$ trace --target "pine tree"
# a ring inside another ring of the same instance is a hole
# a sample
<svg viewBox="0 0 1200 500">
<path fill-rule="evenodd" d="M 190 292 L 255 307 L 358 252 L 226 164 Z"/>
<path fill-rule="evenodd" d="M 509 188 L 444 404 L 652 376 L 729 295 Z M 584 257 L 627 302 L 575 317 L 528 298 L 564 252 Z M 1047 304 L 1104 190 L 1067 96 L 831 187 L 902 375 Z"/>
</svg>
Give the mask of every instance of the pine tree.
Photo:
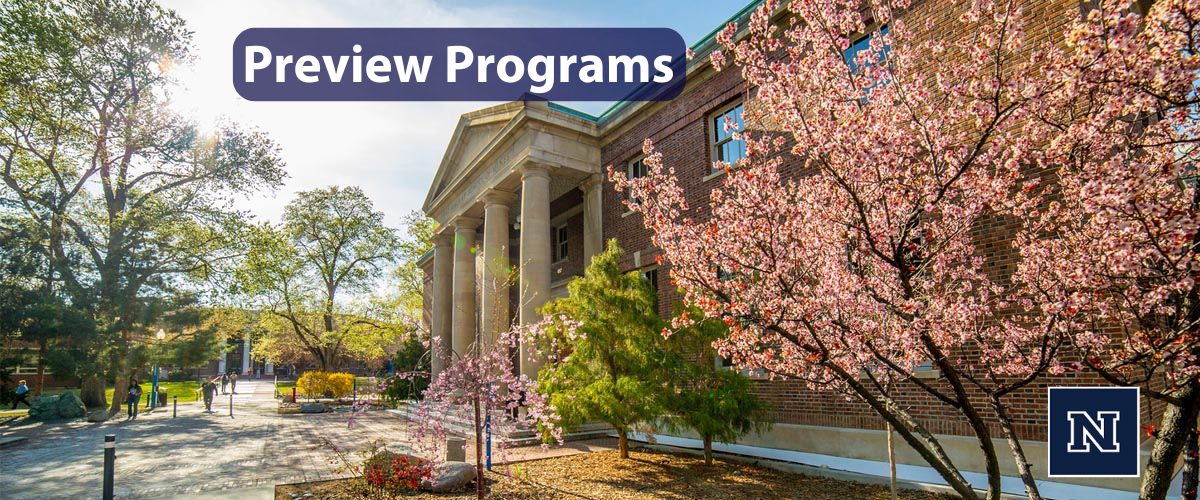
<svg viewBox="0 0 1200 500">
<path fill-rule="evenodd" d="M 655 312 L 656 294 L 650 284 L 635 271 L 622 274 L 617 267 L 623 252 L 613 239 L 604 252 L 594 257 L 584 276 L 568 284 L 569 296 L 548 303 L 540 310 L 547 320 L 544 335 L 551 361 L 541 372 L 539 384 L 567 425 L 599 420 L 610 424 L 618 434 L 620 457 L 629 458 L 628 434 L 636 423 L 652 421 L 662 413 L 668 392 L 662 373 L 665 340 L 661 334 L 664 324 Z"/>
<path fill-rule="evenodd" d="M 670 413 L 665 422 L 674 430 L 691 429 L 703 440 L 705 464 L 712 465 L 712 441 L 731 443 L 749 432 L 762 433 L 770 428 L 770 423 L 762 419 L 769 406 L 753 393 L 753 384 L 747 376 L 734 369 L 722 369 L 716 364 L 717 351 L 713 346 L 714 341 L 729 336 L 729 327 L 721 321 L 704 318 L 702 311 L 695 307 L 683 309 L 675 314 L 683 319 L 674 323 L 688 325 L 674 330 L 666 344 L 671 354 L 662 359 L 676 363 L 669 378 L 679 383 L 679 388 L 668 402 Z"/>
</svg>

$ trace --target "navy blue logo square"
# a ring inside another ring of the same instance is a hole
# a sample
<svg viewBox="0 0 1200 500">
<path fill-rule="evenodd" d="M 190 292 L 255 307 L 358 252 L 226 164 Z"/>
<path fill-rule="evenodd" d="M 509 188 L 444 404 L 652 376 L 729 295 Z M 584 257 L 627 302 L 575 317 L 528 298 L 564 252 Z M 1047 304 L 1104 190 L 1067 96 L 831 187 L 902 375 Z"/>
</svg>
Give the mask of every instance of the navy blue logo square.
<svg viewBox="0 0 1200 500">
<path fill-rule="evenodd" d="M 1140 473 L 1139 449 L 1140 408 L 1140 393 L 1138 387 L 1050 387 L 1048 399 L 1048 431 L 1049 477 L 1138 477 Z"/>
</svg>

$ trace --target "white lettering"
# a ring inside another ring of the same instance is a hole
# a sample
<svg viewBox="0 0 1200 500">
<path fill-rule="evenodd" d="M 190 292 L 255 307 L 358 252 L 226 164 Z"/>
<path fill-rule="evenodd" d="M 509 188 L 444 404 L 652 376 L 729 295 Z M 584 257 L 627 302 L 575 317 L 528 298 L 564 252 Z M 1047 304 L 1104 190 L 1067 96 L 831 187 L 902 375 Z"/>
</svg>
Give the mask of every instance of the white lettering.
<svg viewBox="0 0 1200 500">
<path fill-rule="evenodd" d="M 456 83 L 456 71 L 467 68 L 472 64 L 473 53 L 468 47 L 462 46 L 449 46 L 447 49 L 447 82 Z M 463 56 L 461 62 L 458 58 L 459 54 Z"/>
<path fill-rule="evenodd" d="M 254 82 L 254 72 L 265 68 L 270 65 L 271 58 L 271 54 L 270 50 L 262 46 L 246 46 L 246 57 L 245 80 L 248 84 Z M 261 61 L 255 61 L 255 55 L 263 55 Z"/>
</svg>

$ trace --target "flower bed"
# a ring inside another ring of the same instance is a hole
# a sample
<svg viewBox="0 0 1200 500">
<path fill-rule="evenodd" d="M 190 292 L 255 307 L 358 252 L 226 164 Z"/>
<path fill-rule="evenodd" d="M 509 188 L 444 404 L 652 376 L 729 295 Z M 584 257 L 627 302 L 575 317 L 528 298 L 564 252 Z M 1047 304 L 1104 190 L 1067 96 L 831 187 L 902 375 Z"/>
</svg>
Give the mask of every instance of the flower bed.
<svg viewBox="0 0 1200 500">
<path fill-rule="evenodd" d="M 745 500 L 749 498 L 862 499 L 890 499 L 887 487 L 789 473 L 718 459 L 710 466 L 705 466 L 701 457 L 635 450 L 628 460 L 619 459 L 616 450 L 592 453 L 545 459 L 498 467 L 495 473 L 488 473 L 489 497 L 529 500 L 553 498 L 632 499 L 690 498 Z M 292 500 L 298 498 L 345 500 L 363 498 L 349 494 L 347 486 L 350 479 L 276 486 L 276 500 Z M 470 489 L 464 492 L 449 494 L 418 493 L 403 498 L 424 499 L 475 498 L 475 491 Z M 901 490 L 900 497 L 907 499 L 949 499 L 953 496 L 920 491 Z"/>
</svg>

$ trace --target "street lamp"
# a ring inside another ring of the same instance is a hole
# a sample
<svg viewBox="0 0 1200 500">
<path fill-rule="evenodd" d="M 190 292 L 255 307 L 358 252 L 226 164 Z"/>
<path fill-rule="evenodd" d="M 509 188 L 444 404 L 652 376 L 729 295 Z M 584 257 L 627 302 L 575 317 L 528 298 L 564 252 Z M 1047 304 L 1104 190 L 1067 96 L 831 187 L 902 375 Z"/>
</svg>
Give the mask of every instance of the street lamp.
<svg viewBox="0 0 1200 500">
<path fill-rule="evenodd" d="M 157 408 L 158 396 L 159 367 L 157 361 L 154 362 L 152 376 L 151 409 Z M 160 328 L 156 333 L 155 336 L 160 346 L 166 335 L 164 330 Z"/>
</svg>

